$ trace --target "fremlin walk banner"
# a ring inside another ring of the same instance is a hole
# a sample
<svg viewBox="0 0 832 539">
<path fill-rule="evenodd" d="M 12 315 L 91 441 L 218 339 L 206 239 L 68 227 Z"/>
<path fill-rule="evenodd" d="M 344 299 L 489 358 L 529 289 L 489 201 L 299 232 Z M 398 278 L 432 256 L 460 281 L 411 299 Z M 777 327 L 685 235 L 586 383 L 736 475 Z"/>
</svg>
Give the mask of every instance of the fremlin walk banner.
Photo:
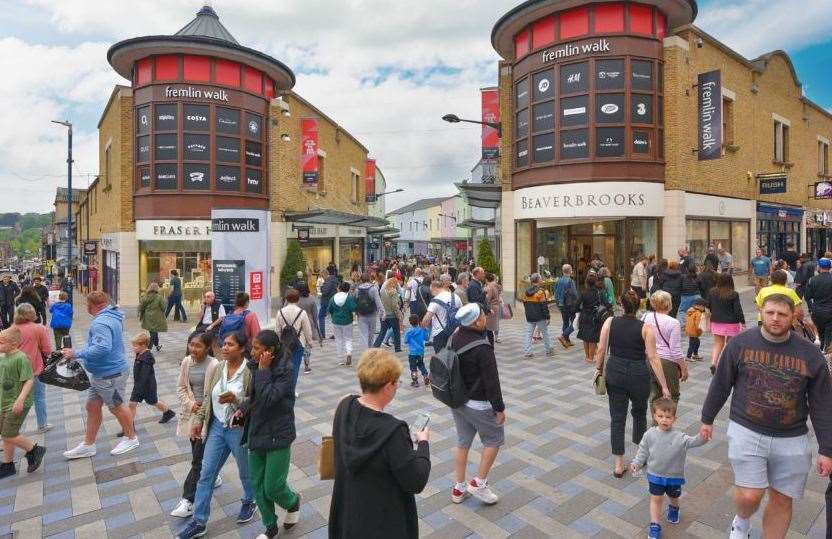
<svg viewBox="0 0 832 539">
<path fill-rule="evenodd" d="M 271 273 L 270 212 L 266 210 L 238 209 L 213 209 L 211 213 L 212 225 L 211 239 L 214 270 L 214 289 L 219 299 L 225 304 L 226 299 L 219 294 L 234 294 L 245 289 L 251 297 L 250 310 L 256 313 L 263 327 L 270 322 L 271 311 L 270 304 L 271 299 L 270 286 Z"/>
<path fill-rule="evenodd" d="M 722 149 L 722 106 L 721 73 L 719 69 L 705 73 L 699 73 L 698 78 L 698 96 L 699 134 L 698 155 L 698 160 L 709 160 L 721 158 Z"/>
</svg>

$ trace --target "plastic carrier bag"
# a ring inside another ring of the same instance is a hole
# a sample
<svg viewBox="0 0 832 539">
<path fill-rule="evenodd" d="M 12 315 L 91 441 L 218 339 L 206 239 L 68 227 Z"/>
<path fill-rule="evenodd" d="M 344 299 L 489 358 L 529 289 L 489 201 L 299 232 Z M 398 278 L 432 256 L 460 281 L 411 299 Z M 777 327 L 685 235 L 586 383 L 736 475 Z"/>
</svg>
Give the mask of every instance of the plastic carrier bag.
<svg viewBox="0 0 832 539">
<path fill-rule="evenodd" d="M 63 357 L 60 351 L 55 351 L 46 360 L 44 368 L 38 378 L 42 383 L 77 391 L 83 391 L 89 389 L 90 385 L 89 379 L 82 365 L 77 361 L 72 359 L 62 363 Z"/>
</svg>

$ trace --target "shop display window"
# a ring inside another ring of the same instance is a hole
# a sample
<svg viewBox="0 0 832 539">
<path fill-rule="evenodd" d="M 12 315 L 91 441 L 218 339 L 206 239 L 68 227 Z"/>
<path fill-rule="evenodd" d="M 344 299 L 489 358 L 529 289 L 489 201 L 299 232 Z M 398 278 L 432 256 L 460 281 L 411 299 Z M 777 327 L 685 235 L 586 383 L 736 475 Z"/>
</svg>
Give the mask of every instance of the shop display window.
<svg viewBox="0 0 832 539">
<path fill-rule="evenodd" d="M 588 62 L 579 63 L 564 65 L 560 67 L 560 90 L 561 94 L 568 94 L 588 91 Z"/>
<path fill-rule="evenodd" d="M 749 231 L 750 223 L 746 222 L 731 222 L 732 249 L 731 253 L 733 257 L 735 270 L 745 271 L 750 267 L 749 248 Z"/>
<path fill-rule="evenodd" d="M 165 300 L 170 293 L 170 270 L 177 269 L 183 284 L 183 301 L 189 311 L 197 309 L 204 293 L 212 288 L 210 241 L 142 241 L 139 245 L 139 276 L 141 289 L 145 291 L 149 283 L 154 282 L 160 284 L 160 293 Z"/>
<path fill-rule="evenodd" d="M 208 161 L 210 156 L 209 145 L 209 137 L 207 134 L 203 135 L 197 134 L 185 134 L 184 137 L 184 152 L 183 150 L 184 159 L 191 160 Z"/>
<path fill-rule="evenodd" d="M 177 136 L 174 132 L 169 134 L 159 134 L 155 135 L 155 160 L 159 161 L 166 160 L 177 160 Z"/>
<path fill-rule="evenodd" d="M 210 126 L 209 119 L 209 107 L 206 105 L 200 105 L 186 104 L 184 107 L 184 131 L 198 131 L 205 132 L 209 131 Z"/>
<path fill-rule="evenodd" d="M 625 148 L 624 131 L 624 127 L 609 127 L 605 128 L 598 128 L 596 131 L 596 138 L 597 146 L 596 155 L 599 157 L 620 157 L 624 155 Z"/>
<path fill-rule="evenodd" d="M 178 125 L 177 120 L 177 104 L 156 104 L 155 108 L 154 130 L 159 131 L 175 131 Z"/>
<path fill-rule="evenodd" d="M 517 113 L 516 129 L 517 137 L 518 139 L 527 137 L 529 132 L 529 109 L 523 109 Z"/>
<path fill-rule="evenodd" d="M 629 252 L 630 258 L 630 267 L 643 256 L 658 255 L 658 223 L 657 219 L 627 219 L 628 233 L 630 240 Z"/>
<path fill-rule="evenodd" d="M 574 129 L 561 131 L 560 136 L 560 158 L 564 160 L 571 159 L 587 158 L 589 156 L 588 143 L 588 129 Z"/>
<path fill-rule="evenodd" d="M 553 130 L 555 127 L 555 101 L 549 101 L 538 104 L 533 107 L 533 131 L 537 132 Z"/>
<path fill-rule="evenodd" d="M 543 163 L 553 161 L 555 156 L 555 138 L 554 133 L 548 133 L 546 134 L 538 135 L 533 138 L 533 161 L 536 163 Z"/>
</svg>

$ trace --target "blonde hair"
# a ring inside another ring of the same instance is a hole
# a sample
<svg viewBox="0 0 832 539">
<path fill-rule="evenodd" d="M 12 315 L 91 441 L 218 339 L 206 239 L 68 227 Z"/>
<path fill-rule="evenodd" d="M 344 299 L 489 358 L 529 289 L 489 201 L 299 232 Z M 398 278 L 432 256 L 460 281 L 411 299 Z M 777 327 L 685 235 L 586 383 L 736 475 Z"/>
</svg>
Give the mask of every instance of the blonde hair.
<svg viewBox="0 0 832 539">
<path fill-rule="evenodd" d="M 154 282 L 150 282 L 148 286 L 147 291 L 149 293 L 158 293 L 159 291 L 159 287 L 158 283 Z"/>
<path fill-rule="evenodd" d="M 131 343 L 137 345 L 142 345 L 148 349 L 150 341 L 149 336 L 146 332 L 140 332 L 132 337 Z"/>
<path fill-rule="evenodd" d="M 29 303 L 21 303 L 15 308 L 14 323 L 17 324 L 28 322 L 33 322 L 37 320 L 37 313 L 33 305 Z"/>
<path fill-rule="evenodd" d="M 358 363 L 357 372 L 361 389 L 363 393 L 376 393 L 389 383 L 398 381 L 403 369 L 401 363 L 391 352 L 381 349 L 373 348 L 366 351 L 362 356 Z"/>
<path fill-rule="evenodd" d="M 672 306 L 672 297 L 667 291 L 660 290 L 653 293 L 650 298 L 650 304 L 657 312 L 666 313 L 670 311 Z"/>
<path fill-rule="evenodd" d="M 22 337 L 21 333 L 19 329 L 12 326 L 0 332 L 0 341 L 5 341 L 12 345 L 18 349 L 22 341 Z"/>
</svg>

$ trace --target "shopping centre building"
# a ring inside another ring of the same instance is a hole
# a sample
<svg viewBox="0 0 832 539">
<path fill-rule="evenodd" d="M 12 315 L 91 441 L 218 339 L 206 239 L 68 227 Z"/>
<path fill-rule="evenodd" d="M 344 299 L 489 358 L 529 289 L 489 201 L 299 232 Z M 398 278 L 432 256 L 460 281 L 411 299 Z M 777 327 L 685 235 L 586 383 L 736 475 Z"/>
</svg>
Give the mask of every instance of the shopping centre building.
<svg viewBox="0 0 832 539">
<path fill-rule="evenodd" d="M 798 76 L 787 54 L 779 50 L 749 60 L 693 25 L 698 10 L 694 0 L 613 1 L 527 0 L 501 17 L 492 30 L 492 44 L 502 58 L 499 67 L 500 108 L 502 123 L 500 178 L 503 195 L 500 210 L 501 254 L 505 288 L 509 296 L 525 288 L 529 273 L 544 269 L 556 274 L 565 261 L 575 266 L 582 281 L 589 259 L 597 253 L 616 274 L 616 287 L 625 286 L 635 259 L 644 254 L 672 258 L 686 244 L 700 263 L 709 244 L 732 252 L 737 271 L 746 272 L 756 247 L 775 256 L 792 240 L 801 251 L 820 252 L 832 246 L 829 162 L 829 141 L 832 137 L 832 115 L 804 96 Z"/>
<path fill-rule="evenodd" d="M 140 37 L 118 42 L 108 50 L 108 60 L 116 72 L 132 83 L 115 87 L 99 121 L 99 176 L 83 197 L 77 213 L 77 239 L 83 266 L 100 278 L 83 283 L 105 289 L 123 306 L 136 305 L 141 292 L 153 280 L 167 285 L 171 269 L 178 269 L 184 281 L 185 299 L 192 308 L 212 282 L 211 209 L 270 210 L 272 269 L 272 298 L 278 294 L 277 280 L 289 238 L 300 238 L 314 290 L 314 275 L 333 260 L 342 270 L 366 261 L 368 231 L 386 227 L 383 208 L 374 211 L 376 185 L 384 185 L 383 176 L 364 145 L 315 106 L 292 91 L 296 78 L 290 67 L 263 53 L 240 45 L 219 20 L 214 10 L 206 6 L 177 34 Z"/>
</svg>

